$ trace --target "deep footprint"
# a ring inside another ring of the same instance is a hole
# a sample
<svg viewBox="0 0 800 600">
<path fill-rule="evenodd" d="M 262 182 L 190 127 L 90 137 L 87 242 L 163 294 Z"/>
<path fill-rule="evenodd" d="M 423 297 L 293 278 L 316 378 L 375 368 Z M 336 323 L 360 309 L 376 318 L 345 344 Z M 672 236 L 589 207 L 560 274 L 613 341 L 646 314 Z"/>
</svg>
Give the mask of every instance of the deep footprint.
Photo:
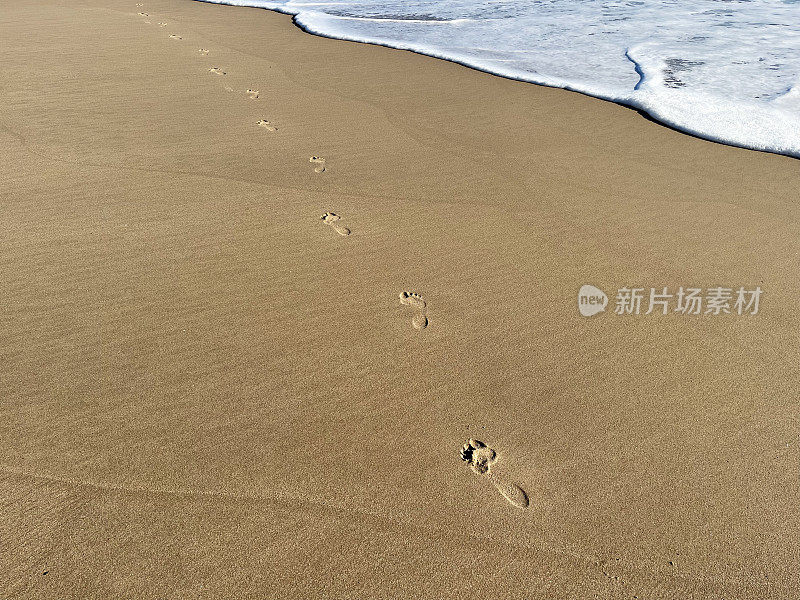
<svg viewBox="0 0 800 600">
<path fill-rule="evenodd" d="M 428 324 L 428 319 L 425 313 L 425 310 L 427 305 L 423 298 L 418 293 L 405 291 L 400 294 L 400 300 L 401 304 L 410 306 L 418 311 L 413 317 L 411 322 L 413 327 L 418 330 L 426 328 Z"/>
<path fill-rule="evenodd" d="M 475 473 L 485 476 L 505 499 L 515 507 L 525 509 L 529 507 L 529 499 L 527 493 L 519 486 L 491 472 L 491 468 L 498 458 L 495 451 L 484 443 L 475 439 L 469 439 L 462 447 L 460 453 L 461 459 L 468 463 Z"/>
<path fill-rule="evenodd" d="M 248 89 L 245 93 L 247 94 L 249 98 L 254 100 L 259 98 L 259 92 L 258 90 Z"/>
<path fill-rule="evenodd" d="M 350 235 L 351 231 L 350 229 L 338 223 L 342 217 L 331 212 L 327 212 L 320 217 L 323 222 L 333 228 L 339 235 L 346 236 Z"/>
<path fill-rule="evenodd" d="M 273 132 L 277 131 L 277 128 L 272 125 L 269 121 L 262 119 L 257 122 L 257 125 L 269 131 Z"/>
<path fill-rule="evenodd" d="M 213 67 L 209 69 L 210 73 L 222 76 L 227 74 L 223 70 L 217 67 Z"/>
<path fill-rule="evenodd" d="M 317 164 L 314 170 L 317 173 L 322 173 L 326 171 L 326 162 L 324 158 L 316 156 L 311 156 L 309 162 Z"/>
<path fill-rule="evenodd" d="M 402 304 L 412 306 L 421 310 L 426 308 L 426 303 L 422 297 L 418 294 L 414 292 L 407 292 L 405 291 L 400 294 L 400 300 Z"/>
<path fill-rule="evenodd" d="M 209 50 L 201 48 L 197 51 L 202 55 L 207 55 L 209 54 Z"/>
</svg>

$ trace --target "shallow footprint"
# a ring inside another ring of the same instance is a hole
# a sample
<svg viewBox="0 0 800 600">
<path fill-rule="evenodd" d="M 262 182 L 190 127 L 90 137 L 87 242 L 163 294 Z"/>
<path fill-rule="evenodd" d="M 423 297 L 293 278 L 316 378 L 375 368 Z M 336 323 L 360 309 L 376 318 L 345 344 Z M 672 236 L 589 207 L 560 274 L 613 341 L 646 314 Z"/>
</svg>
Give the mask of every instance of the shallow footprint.
<svg viewBox="0 0 800 600">
<path fill-rule="evenodd" d="M 420 330 L 426 328 L 428 324 L 428 319 L 425 313 L 425 309 L 427 305 L 423 298 L 418 293 L 405 291 L 400 294 L 400 302 L 404 305 L 410 306 L 417 311 L 412 319 L 411 324 L 415 329 Z"/>
<path fill-rule="evenodd" d="M 182 40 L 182 37 L 178 35 L 174 34 L 170 34 L 169 37 L 171 39 Z"/>
<path fill-rule="evenodd" d="M 226 72 L 222 71 L 221 69 L 216 67 L 213 67 L 209 69 L 210 73 L 218 75 L 226 75 Z"/>
<path fill-rule="evenodd" d="M 197 51 L 202 55 L 207 55 L 209 54 L 209 50 L 201 48 Z"/>
<path fill-rule="evenodd" d="M 247 94 L 250 99 L 257 99 L 259 96 L 259 92 L 258 90 L 248 89 L 245 93 Z"/>
<path fill-rule="evenodd" d="M 327 212 L 320 217 L 323 222 L 328 225 L 332 227 L 339 235 L 346 236 L 350 235 L 351 231 L 350 229 L 338 223 L 342 217 L 331 212 Z"/>
<path fill-rule="evenodd" d="M 322 173 L 326 171 L 326 162 L 324 158 L 315 156 L 311 156 L 309 162 L 317 164 L 314 170 L 314 172 L 318 173 Z"/>
<path fill-rule="evenodd" d="M 163 27 L 167 26 L 168 23 L 164 22 L 160 22 L 157 24 L 161 27 Z"/>
<path fill-rule="evenodd" d="M 139 11 L 138 16 L 147 17 L 149 16 L 149 14 L 145 12 L 140 12 Z"/>
<path fill-rule="evenodd" d="M 495 451 L 484 443 L 475 439 L 469 439 L 462 447 L 460 453 L 461 459 L 468 463 L 475 473 L 485 476 L 505 499 L 515 507 L 524 509 L 529 507 L 529 499 L 527 493 L 519 486 L 508 480 L 491 472 L 491 468 L 498 458 Z"/>
<path fill-rule="evenodd" d="M 269 121 L 262 119 L 257 122 L 257 125 L 268 130 L 269 131 L 273 132 L 277 131 L 277 128 L 272 125 Z"/>
</svg>

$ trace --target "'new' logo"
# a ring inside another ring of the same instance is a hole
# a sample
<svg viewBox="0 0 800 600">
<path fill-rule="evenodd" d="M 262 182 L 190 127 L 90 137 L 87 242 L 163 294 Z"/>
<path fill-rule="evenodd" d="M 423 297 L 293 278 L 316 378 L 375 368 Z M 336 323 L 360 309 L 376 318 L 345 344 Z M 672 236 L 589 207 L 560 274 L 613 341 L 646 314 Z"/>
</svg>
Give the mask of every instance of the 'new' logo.
<svg viewBox="0 0 800 600">
<path fill-rule="evenodd" d="M 608 297 L 603 291 L 592 285 L 583 285 L 580 289 L 578 295 L 578 308 L 581 315 L 587 317 L 591 316 L 604 311 L 608 303 Z"/>
</svg>

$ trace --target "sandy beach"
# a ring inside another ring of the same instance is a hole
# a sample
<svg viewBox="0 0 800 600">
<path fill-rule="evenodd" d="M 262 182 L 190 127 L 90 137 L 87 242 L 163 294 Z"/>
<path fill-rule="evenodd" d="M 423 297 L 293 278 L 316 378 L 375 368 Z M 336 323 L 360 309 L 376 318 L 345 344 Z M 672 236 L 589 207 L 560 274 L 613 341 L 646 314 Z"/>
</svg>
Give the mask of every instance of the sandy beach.
<svg viewBox="0 0 800 600">
<path fill-rule="evenodd" d="M 293 25 L 290 17 L 264 10 L 173 0 L 18 0 L 0 5 L 0 47 L 4 69 L 0 107 L 0 216 L 0 599 L 245 598 L 795 599 L 800 598 L 800 469 L 798 396 L 800 339 L 799 160 L 715 144 L 661 126 L 631 109 L 578 94 L 509 80 L 409 52 L 312 36 Z M 651 287 L 763 289 L 758 314 L 644 314 Z M 587 319 L 578 312 L 577 291 L 588 283 L 608 293 L 608 310 Z M 621 287 L 645 289 L 641 314 L 614 314 L 615 294 Z"/>
</svg>

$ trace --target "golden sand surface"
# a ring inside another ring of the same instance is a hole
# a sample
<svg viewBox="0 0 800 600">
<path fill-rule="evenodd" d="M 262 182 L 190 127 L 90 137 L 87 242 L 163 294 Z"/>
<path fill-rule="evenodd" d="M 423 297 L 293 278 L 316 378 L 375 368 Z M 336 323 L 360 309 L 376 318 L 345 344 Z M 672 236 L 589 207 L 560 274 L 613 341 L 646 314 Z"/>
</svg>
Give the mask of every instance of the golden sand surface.
<svg viewBox="0 0 800 600">
<path fill-rule="evenodd" d="M 310 36 L 277 13 L 179 0 L 18 0 L 1 3 L 0 203 L 0 598 L 186 598 L 795 599 L 799 596 L 798 361 L 800 353 L 799 161 L 701 141 L 658 125 L 629 109 L 577 94 L 511 81 L 412 53 Z M 613 314 L 617 288 L 762 287 L 758 315 Z M 607 311 L 587 319 L 578 313 L 577 292 L 586 283 L 610 294 Z"/>
</svg>

